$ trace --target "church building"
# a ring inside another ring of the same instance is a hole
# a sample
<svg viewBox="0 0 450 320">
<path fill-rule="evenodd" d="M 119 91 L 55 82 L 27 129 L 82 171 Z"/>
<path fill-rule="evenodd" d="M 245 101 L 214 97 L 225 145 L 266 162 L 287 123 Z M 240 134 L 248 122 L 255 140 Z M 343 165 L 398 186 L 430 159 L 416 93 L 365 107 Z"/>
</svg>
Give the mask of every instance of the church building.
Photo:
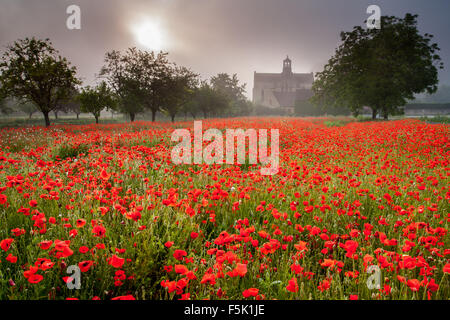
<svg viewBox="0 0 450 320">
<path fill-rule="evenodd" d="M 291 61 L 288 56 L 283 62 L 283 68 L 282 73 L 260 73 L 254 72 L 253 104 L 273 108 L 283 108 L 289 113 L 293 113 L 296 101 L 304 101 L 310 98 L 312 95 L 311 87 L 314 80 L 313 73 L 293 73 L 292 70 Z"/>
</svg>

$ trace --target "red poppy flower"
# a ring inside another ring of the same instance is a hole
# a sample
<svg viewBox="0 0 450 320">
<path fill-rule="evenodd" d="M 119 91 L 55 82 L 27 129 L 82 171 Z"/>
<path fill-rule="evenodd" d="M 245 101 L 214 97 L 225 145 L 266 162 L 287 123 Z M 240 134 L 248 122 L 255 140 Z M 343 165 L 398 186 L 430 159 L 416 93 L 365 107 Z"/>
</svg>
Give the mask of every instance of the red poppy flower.
<svg viewBox="0 0 450 320">
<path fill-rule="evenodd" d="M 196 239 L 199 235 L 199 233 L 195 232 L 191 232 L 190 238 L 191 236 L 192 239 Z"/>
<path fill-rule="evenodd" d="M 183 250 L 177 250 L 179 249 L 175 250 L 173 255 L 175 259 L 180 260 L 182 260 L 187 254 L 187 252 Z"/>
<path fill-rule="evenodd" d="M 111 177 L 111 173 L 110 175 L 106 170 L 102 170 L 101 173 L 101 175 L 100 175 L 103 180 L 107 180 Z"/>
<path fill-rule="evenodd" d="M 0 245 L 1 249 L 5 251 L 5 252 L 8 251 L 11 245 L 14 241 L 14 239 L 10 238 L 6 239 L 5 239 L 0 242 Z"/>
<path fill-rule="evenodd" d="M 17 261 L 17 257 L 12 255 L 13 254 L 9 254 L 6 259 L 8 261 L 11 263 L 16 263 Z"/>
<path fill-rule="evenodd" d="M 450 263 L 447 263 L 443 268 L 443 272 L 446 273 L 450 273 Z"/>
<path fill-rule="evenodd" d="M 42 250 L 48 250 L 51 246 L 53 243 L 53 241 L 49 240 L 48 241 L 44 241 L 40 242 L 40 244 L 39 245 Z"/>
<path fill-rule="evenodd" d="M 242 294 L 243 294 L 244 298 L 252 297 L 256 297 L 258 295 L 259 291 L 259 289 L 255 288 L 250 288 L 245 290 L 244 290 Z"/>
<path fill-rule="evenodd" d="M 287 291 L 295 293 L 296 292 L 298 292 L 299 288 L 297 281 L 297 280 L 294 276 L 289 282 L 287 286 L 286 287 Z"/>
<path fill-rule="evenodd" d="M 216 281 L 216 279 L 215 275 L 211 273 L 208 273 L 204 275 L 201 281 L 201 284 L 204 284 L 209 283 L 211 285 L 215 285 Z"/>
<path fill-rule="evenodd" d="M 169 248 L 175 243 L 172 241 L 168 241 L 165 243 L 165 247 Z"/>
<path fill-rule="evenodd" d="M 76 226 L 77 228 L 81 228 L 86 224 L 86 220 L 84 219 L 80 219 L 82 218 L 76 220 Z"/>
<path fill-rule="evenodd" d="M 74 279 L 72 277 L 66 276 L 62 278 L 65 283 L 71 283 Z"/>
<path fill-rule="evenodd" d="M 235 271 L 236 269 L 237 275 L 239 275 L 241 277 L 245 276 L 245 275 L 247 272 L 247 265 L 245 264 L 237 263 L 236 266 Z"/>
<path fill-rule="evenodd" d="M 179 274 L 183 274 L 182 275 L 188 272 L 189 271 L 187 267 L 183 265 L 175 265 L 175 272 Z"/>
<path fill-rule="evenodd" d="M 89 248 L 85 246 L 81 246 L 79 249 L 79 252 L 83 254 L 87 253 L 89 250 Z"/>
<path fill-rule="evenodd" d="M 99 225 L 97 225 L 93 227 L 92 232 L 94 236 L 94 237 L 98 237 L 101 238 L 105 237 L 106 231 L 106 230 L 103 226 Z"/>
<path fill-rule="evenodd" d="M 131 295 L 123 295 L 125 296 L 120 296 L 110 299 L 113 300 L 137 300 Z"/>
<path fill-rule="evenodd" d="M 421 284 L 420 286 L 420 281 L 416 279 L 411 279 L 407 281 L 407 286 L 414 292 L 415 292 L 419 291 Z"/>
<path fill-rule="evenodd" d="M 43 276 L 38 274 L 33 274 L 28 277 L 28 281 L 33 284 L 39 283 L 39 282 L 43 280 Z"/>
<path fill-rule="evenodd" d="M 30 268 L 28 270 L 24 271 L 24 277 L 28 279 L 31 275 L 35 274 L 38 270 L 38 267 L 34 266 L 30 266 Z"/>
<path fill-rule="evenodd" d="M 123 258 L 121 258 L 115 255 L 114 255 L 109 259 L 108 263 L 114 267 L 115 268 L 121 268 L 123 265 L 125 261 L 125 259 Z"/>
<path fill-rule="evenodd" d="M 90 269 L 93 264 L 93 261 L 87 260 L 88 261 L 83 261 L 78 264 L 79 267 L 81 272 L 86 272 Z"/>
<path fill-rule="evenodd" d="M 0 204 L 3 205 L 7 203 L 7 199 L 6 195 L 4 195 L 0 193 Z"/>
<path fill-rule="evenodd" d="M 36 207 L 38 203 L 36 200 L 30 200 L 29 203 L 30 207 Z"/>
<path fill-rule="evenodd" d="M 327 279 L 325 279 L 319 284 L 318 289 L 322 292 L 328 290 L 330 287 L 330 281 Z"/>
</svg>

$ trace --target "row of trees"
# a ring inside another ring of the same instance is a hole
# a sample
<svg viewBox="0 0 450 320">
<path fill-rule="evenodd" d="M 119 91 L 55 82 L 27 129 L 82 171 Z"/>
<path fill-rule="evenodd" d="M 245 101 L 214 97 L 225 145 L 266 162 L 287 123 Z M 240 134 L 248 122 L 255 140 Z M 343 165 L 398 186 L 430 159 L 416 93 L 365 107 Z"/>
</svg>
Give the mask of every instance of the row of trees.
<svg viewBox="0 0 450 320">
<path fill-rule="evenodd" d="M 5 101 L 7 96 L 15 102 L 20 110 L 31 115 L 39 110 L 44 116 L 46 126 L 50 125 L 49 113 L 54 111 L 56 118 L 59 111 L 76 113 L 78 117 L 81 112 L 92 113 L 98 123 L 101 111 L 106 109 L 127 114 L 132 122 L 138 113 L 150 111 L 154 122 L 158 111 L 164 113 L 174 121 L 176 116 L 181 113 L 195 117 L 201 113 L 203 117 L 214 116 L 232 116 L 249 115 L 252 106 L 245 96 L 245 85 L 241 85 L 236 75 L 231 76 L 223 72 L 207 81 L 200 81 L 199 76 L 187 68 L 168 61 L 168 53 L 162 52 L 156 53 L 130 48 L 124 52 L 114 50 L 105 54 L 105 62 L 99 73 L 97 85 L 81 87 L 81 82 L 76 75 L 76 69 L 65 58 L 61 57 L 48 39 L 27 38 L 16 42 L 7 48 L 0 63 L 0 111 L 7 112 L 9 108 Z"/>
<path fill-rule="evenodd" d="M 132 122 L 140 112 L 150 111 L 154 122 L 157 112 L 163 112 L 174 121 L 176 115 L 181 113 L 195 117 L 200 114 L 204 117 L 239 116 L 251 114 L 252 104 L 244 97 L 245 85 L 240 85 L 236 75 L 221 73 L 207 81 L 200 81 L 198 75 L 187 69 L 169 61 L 165 52 L 156 53 L 130 48 L 124 52 L 112 51 L 107 53 L 99 75 L 99 84 L 94 87 L 80 88 L 81 82 L 76 76 L 76 69 L 54 49 L 50 41 L 25 38 L 8 47 L 0 62 L 0 110 L 8 110 L 8 105 L 1 101 L 7 96 L 18 100 L 21 106 L 32 114 L 33 106 L 43 113 L 46 125 L 50 124 L 49 113 L 58 111 L 91 112 L 98 122 L 99 112 L 105 108 L 128 114 Z M 380 113 L 386 120 L 389 114 L 398 114 L 406 103 L 422 92 L 430 94 L 436 92 L 438 81 L 438 68 L 443 69 L 437 44 L 431 42 L 433 36 L 429 34 L 420 35 L 417 26 L 417 15 L 407 14 L 403 19 L 392 16 L 382 16 L 380 29 L 367 29 L 356 25 L 351 32 L 341 32 L 342 43 L 321 72 L 317 73 L 312 89 L 314 94 L 310 101 L 317 107 L 313 110 L 308 102 L 297 103 L 296 115 L 319 115 L 324 111 L 330 114 L 351 112 L 357 116 L 365 106 L 371 108 L 373 119 Z"/>
</svg>

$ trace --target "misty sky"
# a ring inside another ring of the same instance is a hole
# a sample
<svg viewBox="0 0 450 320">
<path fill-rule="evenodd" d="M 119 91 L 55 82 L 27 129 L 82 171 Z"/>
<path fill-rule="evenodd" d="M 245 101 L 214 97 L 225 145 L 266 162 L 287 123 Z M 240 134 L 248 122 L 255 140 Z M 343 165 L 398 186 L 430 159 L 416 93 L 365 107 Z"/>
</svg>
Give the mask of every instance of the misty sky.
<svg viewBox="0 0 450 320">
<path fill-rule="evenodd" d="M 148 24 L 156 27 L 162 49 L 169 52 L 169 60 L 190 68 L 205 79 L 220 72 L 237 73 L 240 80 L 247 84 L 247 94 L 250 99 L 253 85 L 253 72 L 281 72 L 283 59 L 288 55 L 292 58 L 293 72 L 318 72 L 332 55 L 339 42 L 339 32 L 350 31 L 354 25 L 361 25 L 368 16 L 365 9 L 372 3 L 380 6 L 382 15 L 404 16 L 407 12 L 419 14 L 419 26 L 421 33 L 432 33 L 441 49 L 440 54 L 444 63 L 444 70 L 440 72 L 440 84 L 450 84 L 450 18 L 450 0 L 398 0 L 394 1 L 332 0 L 145 0 L 0 0 L 0 46 L 2 51 L 6 45 L 19 38 L 29 37 L 50 38 L 56 48 L 77 67 L 79 75 L 86 84 L 91 84 L 102 65 L 105 52 L 114 49 L 123 50 L 132 46 L 147 49 L 139 40 L 138 28 Z M 66 9 L 71 3 L 81 7 L 81 30 L 67 30 L 66 25 Z"/>
</svg>

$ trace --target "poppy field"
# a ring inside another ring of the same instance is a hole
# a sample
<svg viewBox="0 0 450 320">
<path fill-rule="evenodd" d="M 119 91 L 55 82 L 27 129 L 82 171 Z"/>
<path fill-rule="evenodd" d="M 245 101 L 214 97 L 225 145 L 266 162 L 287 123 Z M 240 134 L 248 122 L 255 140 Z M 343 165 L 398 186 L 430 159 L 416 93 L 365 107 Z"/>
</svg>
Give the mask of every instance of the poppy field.
<svg viewBox="0 0 450 320">
<path fill-rule="evenodd" d="M 429 124 L 412 119 L 381 122 L 357 122 L 345 117 L 337 126 L 328 118 L 238 118 L 203 120 L 204 129 L 249 128 L 279 129 L 280 141 L 279 173 L 272 176 L 261 175 L 259 164 L 212 164 L 174 165 L 171 160 L 171 133 L 177 128 L 192 128 L 192 121 L 169 123 L 138 122 L 122 124 L 80 125 L 56 125 L 49 128 L 38 127 L 4 128 L 0 132 L 0 300 L 65 299 L 109 300 L 114 299 L 259 299 L 337 299 L 341 300 L 450 299 L 450 242 L 448 233 L 450 218 L 450 135 L 448 124 Z M 75 280 L 72 265 L 80 271 L 79 288 L 68 288 Z"/>
</svg>

